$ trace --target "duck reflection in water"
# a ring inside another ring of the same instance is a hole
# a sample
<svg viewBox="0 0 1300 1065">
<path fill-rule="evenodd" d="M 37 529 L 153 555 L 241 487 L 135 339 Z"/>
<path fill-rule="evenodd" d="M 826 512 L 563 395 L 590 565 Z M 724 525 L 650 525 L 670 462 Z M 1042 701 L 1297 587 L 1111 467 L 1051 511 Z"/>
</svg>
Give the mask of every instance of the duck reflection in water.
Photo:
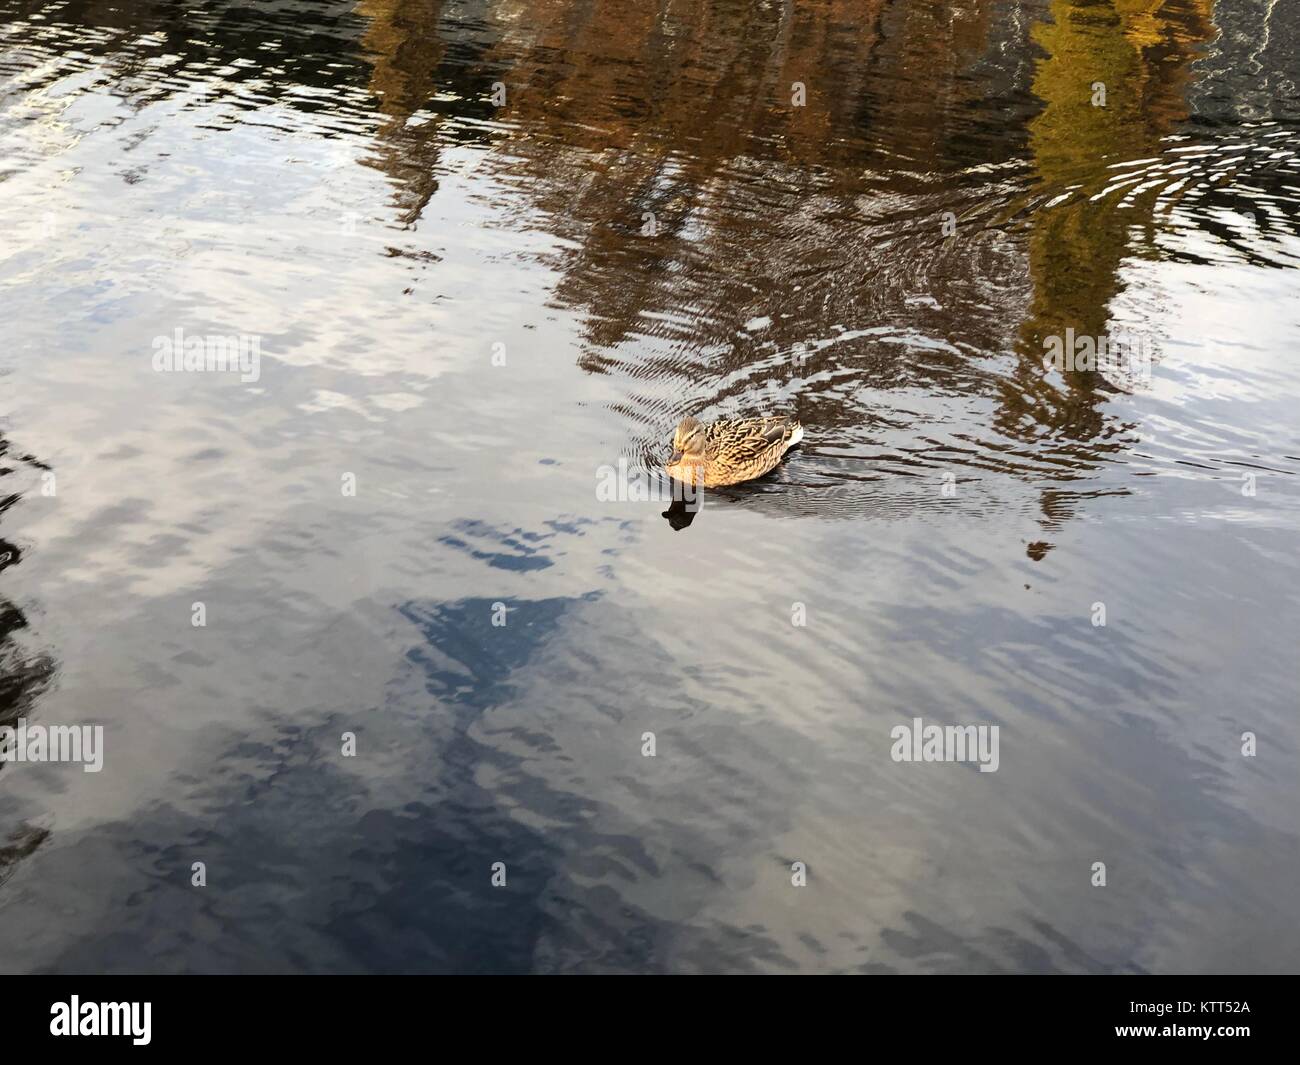
<svg viewBox="0 0 1300 1065">
<path fill-rule="evenodd" d="M 679 531 L 689 526 L 694 520 L 703 505 L 703 496 L 701 491 L 695 498 L 691 499 L 675 495 L 668 509 L 660 515 L 667 519 L 674 531 Z"/>
</svg>

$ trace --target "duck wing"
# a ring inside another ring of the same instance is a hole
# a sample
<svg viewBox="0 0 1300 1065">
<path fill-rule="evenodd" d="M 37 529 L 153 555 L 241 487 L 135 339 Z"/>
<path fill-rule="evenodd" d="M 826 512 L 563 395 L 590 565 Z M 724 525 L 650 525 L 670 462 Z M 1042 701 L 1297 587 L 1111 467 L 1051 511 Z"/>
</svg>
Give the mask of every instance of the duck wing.
<svg viewBox="0 0 1300 1065">
<path fill-rule="evenodd" d="M 706 433 L 706 440 L 720 452 L 724 453 L 734 462 L 743 462 L 757 459 L 789 438 L 798 427 L 798 423 L 780 416 L 767 418 L 726 421 L 713 424 Z"/>
</svg>

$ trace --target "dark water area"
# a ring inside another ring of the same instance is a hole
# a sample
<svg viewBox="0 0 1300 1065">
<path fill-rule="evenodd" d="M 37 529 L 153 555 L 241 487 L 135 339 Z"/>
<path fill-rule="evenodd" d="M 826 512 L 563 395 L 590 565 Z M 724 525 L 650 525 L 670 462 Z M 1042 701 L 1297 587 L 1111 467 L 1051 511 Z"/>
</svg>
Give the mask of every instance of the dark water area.
<svg viewBox="0 0 1300 1065">
<path fill-rule="evenodd" d="M 1300 593 L 1300 298 L 1300 8 L 1267 0 L 713 0 L 709 2 L 0 0 L 0 726 L 102 725 L 103 769 L 35 760 L 0 764 L 0 972 L 1293 972 L 1300 968 Z M 652 488 L 679 418 L 796 415 L 806 439 L 768 478 L 711 493 L 688 522 L 660 500 L 606 498 L 598 489 L 611 467 Z M 914 721 L 999 728 L 999 767 L 895 761 L 890 730 Z M 159 371 L 157 353 L 176 333 L 256 338 L 257 373 Z M 1062 337 L 1140 337 L 1148 362 L 1054 367 L 1043 356 Z"/>
</svg>

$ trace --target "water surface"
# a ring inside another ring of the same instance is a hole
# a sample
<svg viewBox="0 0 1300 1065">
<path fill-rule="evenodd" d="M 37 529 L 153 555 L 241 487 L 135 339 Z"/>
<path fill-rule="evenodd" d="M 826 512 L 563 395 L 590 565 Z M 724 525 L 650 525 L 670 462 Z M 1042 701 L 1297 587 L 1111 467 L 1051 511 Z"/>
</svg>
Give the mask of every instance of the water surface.
<svg viewBox="0 0 1300 1065">
<path fill-rule="evenodd" d="M 154 2 L 0 0 L 0 308 L 0 721 L 104 726 L 104 771 L 31 763 L 0 766 L 0 970 L 135 972 L 1179 972 L 1294 971 L 1300 963 L 1300 723 L 1297 719 L 1300 329 L 1300 17 L 1293 6 L 1240 0 L 718 0 L 652 5 L 631 0 Z M 651 475 L 679 417 L 799 416 L 806 441 L 770 478 L 710 495 L 692 522 L 664 520 L 664 503 L 599 499 L 603 466 Z M 999 726 L 1000 768 L 893 762 L 890 729 L 913 720 Z M 176 331 L 258 337 L 259 375 L 154 372 L 154 341 Z M 1149 339 L 1150 374 L 1044 368 L 1045 342 L 1065 334 Z"/>
</svg>

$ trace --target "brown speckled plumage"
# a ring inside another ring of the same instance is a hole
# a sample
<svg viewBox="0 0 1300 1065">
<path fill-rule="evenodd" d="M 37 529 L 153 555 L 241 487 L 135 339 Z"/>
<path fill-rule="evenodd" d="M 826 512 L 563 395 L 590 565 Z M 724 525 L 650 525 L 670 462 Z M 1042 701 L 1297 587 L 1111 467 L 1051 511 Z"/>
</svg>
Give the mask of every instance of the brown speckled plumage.
<svg viewBox="0 0 1300 1065">
<path fill-rule="evenodd" d="M 693 418 L 686 418 L 678 426 L 673 439 L 674 457 L 665 467 L 668 474 L 679 481 L 710 487 L 735 484 L 762 476 L 773 469 L 788 450 L 802 439 L 803 431 L 799 421 L 779 416 L 765 418 L 721 421 L 706 425 Z"/>
</svg>

